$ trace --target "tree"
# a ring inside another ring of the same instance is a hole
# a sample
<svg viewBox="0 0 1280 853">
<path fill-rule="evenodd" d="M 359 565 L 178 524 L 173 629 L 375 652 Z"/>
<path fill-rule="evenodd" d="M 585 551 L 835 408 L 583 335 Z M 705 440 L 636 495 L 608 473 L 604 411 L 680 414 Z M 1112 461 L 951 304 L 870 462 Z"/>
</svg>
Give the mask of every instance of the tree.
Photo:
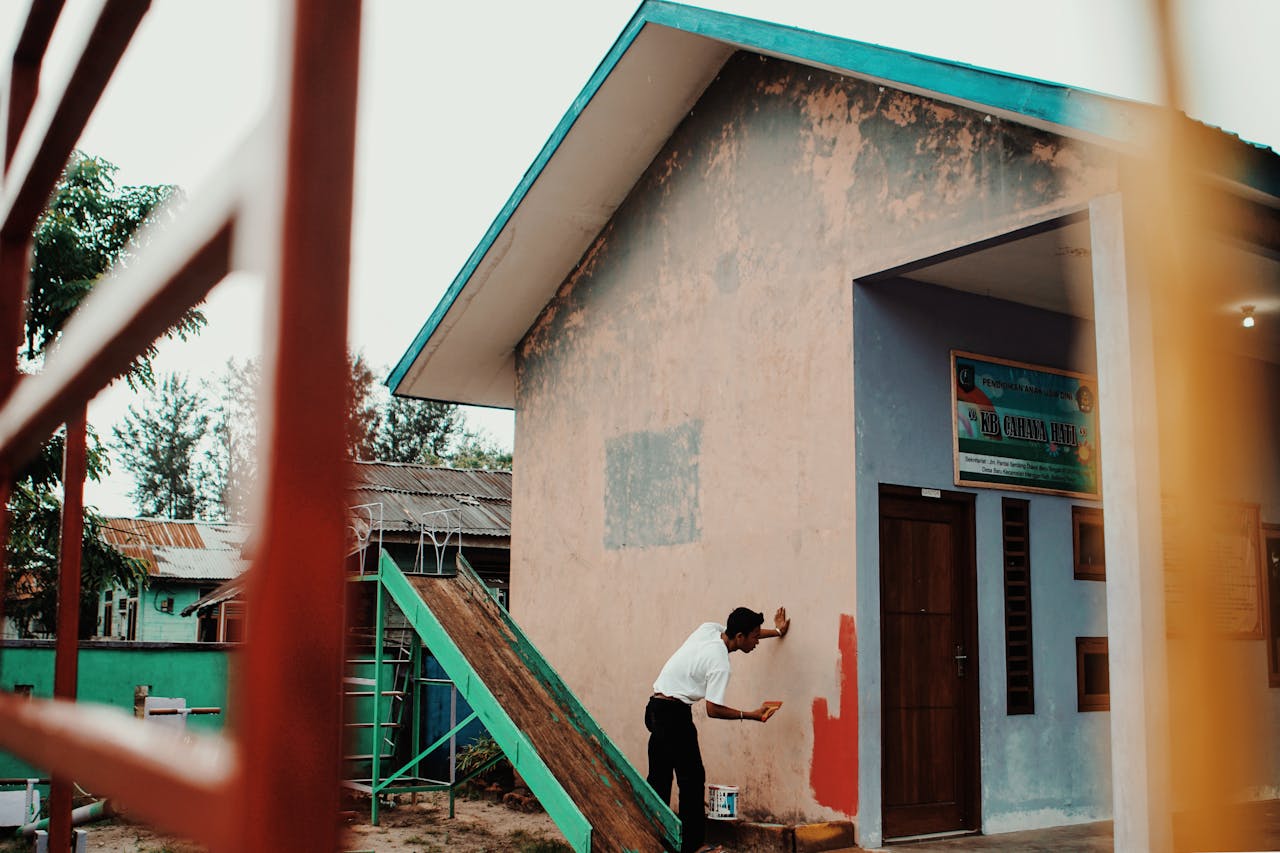
<svg viewBox="0 0 1280 853">
<path fill-rule="evenodd" d="M 205 453 L 211 497 L 210 510 L 212 515 L 231 520 L 241 520 L 245 517 L 246 500 L 257 475 L 257 391 L 260 381 L 260 368 L 255 358 L 239 362 L 233 358 L 228 360 L 222 375 L 207 392 L 216 402 L 213 412 L 211 431 L 211 445 Z"/>
<path fill-rule="evenodd" d="M 466 469 L 511 470 L 513 458 L 512 453 L 503 450 L 490 438 L 483 434 L 464 430 L 447 459 L 448 467 Z"/>
<path fill-rule="evenodd" d="M 26 370 L 38 370 L 48 347 L 58 339 L 66 320 L 109 268 L 128 263 L 135 234 L 141 224 L 170 216 L 162 201 L 178 201 L 181 193 L 173 186 L 117 187 L 114 180 L 115 167 L 106 161 L 75 152 L 67 165 L 33 234 L 23 357 L 27 360 Z M 10 525 L 5 608 L 20 634 L 29 635 L 38 625 L 51 632 L 56 614 L 56 570 L 60 536 L 62 436 L 54 436 L 17 476 L 9 499 Z M 133 588 L 146 580 L 145 565 L 115 552 L 101 537 L 102 517 L 86 507 L 83 532 L 81 637 L 93 623 L 96 594 L 111 585 Z M 131 387 L 149 387 L 153 382 L 151 363 L 156 351 L 152 345 L 125 372 L 124 377 Z M 89 430 L 87 477 L 96 482 L 108 471 L 109 463 L 97 435 Z M 186 312 L 167 334 L 185 339 L 200 330 L 206 321 L 197 309 Z"/>
<path fill-rule="evenodd" d="M 6 587 L 6 613 L 22 637 L 52 632 L 57 608 L 58 566 L 61 516 L 60 483 L 65 431 L 59 430 L 17 476 L 10 499 L 9 578 Z M 107 521 L 86 507 L 82 542 L 81 575 L 82 589 L 92 595 L 82 595 L 79 636 L 91 636 L 96 623 L 96 593 L 110 586 L 133 588 L 146 581 L 146 563 L 121 554 L 104 541 L 101 531 Z M 97 436 L 90 429 L 86 449 L 87 478 L 97 481 L 108 472 L 107 457 Z"/>
<path fill-rule="evenodd" d="M 211 425 L 203 395 L 189 389 L 185 376 L 173 374 L 165 378 L 145 408 L 137 409 L 131 404 L 122 423 L 114 428 L 115 444 L 127 468 L 134 476 L 136 485 L 132 495 L 139 514 L 165 518 L 189 519 L 201 516 L 208 502 L 206 495 L 206 477 L 202 464 L 202 445 Z"/>
<path fill-rule="evenodd" d="M 374 458 L 382 461 L 439 465 L 444 464 L 451 441 L 462 427 L 462 415 L 456 405 L 438 402 L 407 399 L 388 395 L 382 406 L 374 447 Z"/>
<path fill-rule="evenodd" d="M 68 317 L 110 268 L 127 266 L 139 227 L 152 221 L 167 222 L 182 193 L 173 185 L 117 187 L 113 178 L 117 168 L 105 160 L 75 152 L 64 170 L 46 210 L 38 222 L 32 240 L 32 260 L 25 331 L 25 358 L 38 361 L 59 335 Z M 153 386 L 152 363 L 157 350 L 153 342 L 123 375 L 131 388 Z M 166 334 L 184 340 L 199 332 L 207 322 L 199 309 L 189 309 Z"/>
<path fill-rule="evenodd" d="M 376 440 L 379 433 L 382 414 L 379 397 L 382 390 L 371 368 L 361 353 L 348 352 L 348 359 L 351 385 L 348 401 L 348 457 L 357 460 L 371 460 L 376 458 Z"/>
<path fill-rule="evenodd" d="M 353 459 L 477 468 L 510 468 L 511 456 L 486 437 L 466 430 L 463 416 L 457 405 L 392 397 L 377 379 L 378 374 L 359 352 L 348 354 L 350 381 L 348 455 Z M 244 498 L 256 478 L 257 394 L 261 379 L 259 364 L 254 358 L 241 362 L 232 359 L 208 393 L 214 402 L 209 447 L 205 452 L 208 514 L 231 519 L 243 518 Z"/>
</svg>

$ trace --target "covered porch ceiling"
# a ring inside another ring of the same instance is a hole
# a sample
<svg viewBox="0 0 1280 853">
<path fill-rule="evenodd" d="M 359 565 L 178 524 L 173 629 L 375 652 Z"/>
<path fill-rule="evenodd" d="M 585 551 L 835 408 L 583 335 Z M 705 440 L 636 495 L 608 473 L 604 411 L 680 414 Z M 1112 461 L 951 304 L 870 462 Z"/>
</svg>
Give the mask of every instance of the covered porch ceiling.
<svg viewBox="0 0 1280 853">
<path fill-rule="evenodd" d="M 1084 215 L 922 261 L 891 273 L 899 277 L 1026 305 L 1087 320 L 1093 319 L 1092 258 L 1089 220 Z M 1237 355 L 1280 364 L 1280 256 L 1270 255 L 1258 248 L 1220 240 L 1212 244 L 1216 255 L 1214 267 L 1223 273 L 1212 282 L 1211 313 L 1204 321 L 1220 326 Z M 1252 305 L 1256 324 L 1252 329 L 1242 327 L 1242 307 Z"/>
</svg>

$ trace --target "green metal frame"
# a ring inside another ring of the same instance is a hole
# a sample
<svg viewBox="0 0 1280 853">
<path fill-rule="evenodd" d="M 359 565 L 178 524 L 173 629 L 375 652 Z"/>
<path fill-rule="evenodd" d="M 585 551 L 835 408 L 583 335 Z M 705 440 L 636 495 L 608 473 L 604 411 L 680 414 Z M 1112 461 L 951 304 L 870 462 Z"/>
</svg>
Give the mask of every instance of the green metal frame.
<svg viewBox="0 0 1280 853">
<path fill-rule="evenodd" d="M 529 740 L 511 718 L 395 562 L 382 551 L 376 571 L 352 579 L 376 583 L 373 726 L 370 790 L 372 795 L 371 821 L 378 824 L 378 796 L 391 793 L 448 790 L 452 817 L 457 789 L 490 767 L 498 758 L 449 784 L 395 784 L 412 771 L 415 775 L 420 761 L 444 745 L 470 722 L 479 719 L 575 851 L 590 851 L 593 828 Z M 644 812 L 661 830 L 672 850 L 680 848 L 680 822 L 606 734 L 502 607 L 501 615 L 514 640 L 514 649 L 522 662 L 551 693 L 565 715 L 565 722 L 599 743 L 614 778 L 624 780 Z M 386 690 L 383 651 L 387 600 L 399 607 L 416 634 L 410 652 L 412 758 L 388 775 L 382 775 L 381 698 Z M 421 744 L 418 676 L 423 648 L 430 650 L 462 697 L 474 711 L 425 748 Z M 472 578 L 482 589 L 487 589 L 466 560 L 459 555 L 456 570 Z M 603 772 L 600 777 L 609 785 L 611 777 Z"/>
<path fill-rule="evenodd" d="M 369 786 L 359 785 L 358 790 L 368 789 L 371 796 L 370 817 L 372 825 L 378 825 L 380 817 L 380 796 L 401 793 L 447 791 L 449 795 L 449 818 L 455 817 L 456 791 L 499 759 L 487 763 L 464 778 L 454 778 L 448 783 L 426 780 L 415 783 L 420 762 L 436 750 L 449 743 L 451 738 L 478 716 L 474 712 L 427 748 L 421 750 L 421 692 L 423 679 L 419 677 L 422 659 L 422 645 L 418 637 L 414 637 L 411 645 L 406 696 L 407 711 L 401 708 L 401 719 L 407 716 L 410 721 L 411 753 L 414 757 L 387 776 L 382 775 L 382 752 L 385 745 L 382 721 L 382 698 L 395 684 L 386 684 L 385 660 L 386 592 L 381 572 L 351 576 L 350 581 L 377 583 L 375 597 L 375 646 L 373 658 L 374 673 L 372 690 L 370 775 Z M 411 771 L 415 774 L 405 784 L 393 784 Z M 457 776 L 451 765 L 451 776 Z"/>
<path fill-rule="evenodd" d="M 436 658 L 530 789 L 559 828 L 572 848 L 583 853 L 590 850 L 592 828 L 564 788 L 551 772 L 526 736 L 517 726 L 472 667 L 453 639 L 445 630 L 395 563 L 384 552 L 379 561 L 378 575 L 381 585 L 404 614 L 423 642 Z"/>
</svg>

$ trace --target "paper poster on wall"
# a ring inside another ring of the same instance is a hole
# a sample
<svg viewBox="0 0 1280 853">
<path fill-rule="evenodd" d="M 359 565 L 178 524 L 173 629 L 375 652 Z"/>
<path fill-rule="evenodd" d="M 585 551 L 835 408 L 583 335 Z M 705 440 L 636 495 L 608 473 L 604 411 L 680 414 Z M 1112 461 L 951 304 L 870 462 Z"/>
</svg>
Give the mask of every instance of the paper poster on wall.
<svg viewBox="0 0 1280 853">
<path fill-rule="evenodd" d="M 1094 499 L 1100 498 L 1100 464 L 1096 380 L 1092 376 L 952 350 L 951 357 L 953 437 L 955 484 L 1051 493 Z"/>
</svg>

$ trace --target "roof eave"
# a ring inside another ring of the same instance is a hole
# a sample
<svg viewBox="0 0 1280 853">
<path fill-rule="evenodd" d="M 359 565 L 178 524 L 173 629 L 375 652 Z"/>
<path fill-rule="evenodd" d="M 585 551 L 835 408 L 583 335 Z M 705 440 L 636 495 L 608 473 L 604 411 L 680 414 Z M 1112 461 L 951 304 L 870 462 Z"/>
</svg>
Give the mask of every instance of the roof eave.
<svg viewBox="0 0 1280 853">
<path fill-rule="evenodd" d="M 506 408 L 515 406 L 515 341 L 511 332 L 495 333 L 481 345 L 472 338 L 450 351 L 472 346 L 487 359 L 483 364 L 464 356 L 439 373 L 456 377 L 460 371 L 471 375 L 421 388 L 413 387 L 432 358 L 438 358 L 450 330 L 507 257 L 512 238 L 507 231 L 538 180 L 545 175 L 586 111 L 650 24 L 708 40 L 731 50 L 745 49 L 860 78 L 975 109 L 1075 139 L 1132 151 L 1146 139 L 1158 111 L 1151 106 L 1068 86 L 719 12 L 657 0 L 645 0 L 589 79 L 386 381 L 394 394 Z M 1272 152 L 1254 148 L 1254 156 L 1243 159 L 1236 174 L 1221 176 L 1247 193 L 1280 199 L 1280 165 Z M 520 286 L 541 295 L 553 294 L 580 256 L 547 271 L 543 280 L 524 274 Z M 530 317 L 521 316 L 521 334 L 532 324 L 545 299 Z M 599 205 L 597 211 L 606 220 L 618 206 Z M 629 176 L 631 186 L 644 170 Z"/>
</svg>

